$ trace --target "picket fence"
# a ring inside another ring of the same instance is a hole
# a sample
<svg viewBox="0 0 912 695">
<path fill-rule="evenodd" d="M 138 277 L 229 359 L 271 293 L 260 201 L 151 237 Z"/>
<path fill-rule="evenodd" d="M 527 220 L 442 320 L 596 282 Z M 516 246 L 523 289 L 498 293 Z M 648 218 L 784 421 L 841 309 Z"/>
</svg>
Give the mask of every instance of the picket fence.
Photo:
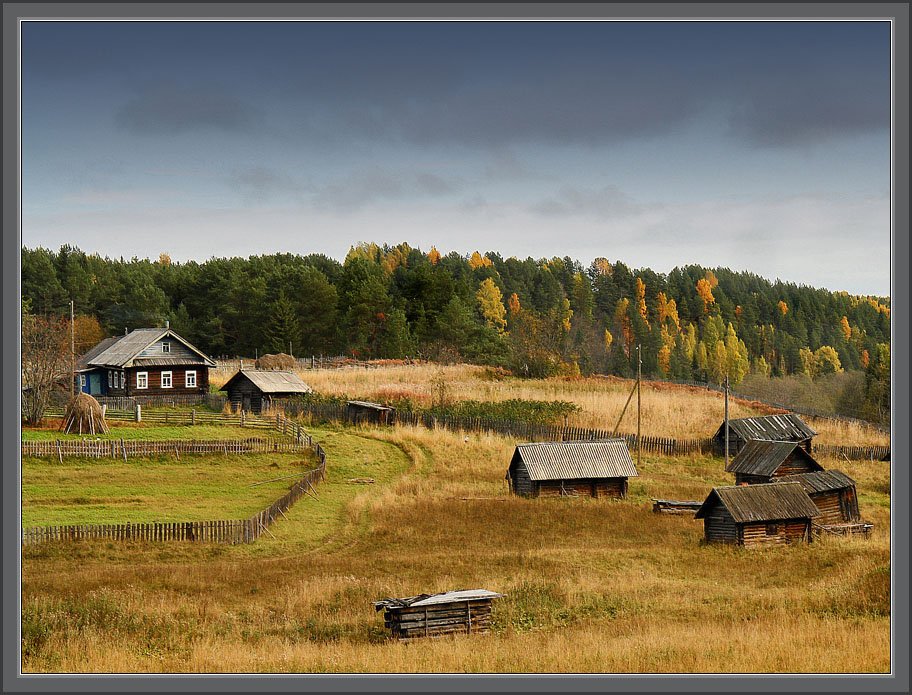
<svg viewBox="0 0 912 695">
<path fill-rule="evenodd" d="M 298 441 L 281 440 L 269 437 L 252 437 L 244 440 L 228 439 L 186 440 L 75 440 L 29 441 L 22 442 L 21 449 L 22 456 L 40 457 L 45 456 L 99 458 L 122 458 L 166 454 L 203 454 L 212 453 L 235 454 L 262 453 L 283 453 L 300 451 L 305 447 Z"/>
<path fill-rule="evenodd" d="M 316 483 L 325 479 L 327 461 L 325 451 L 298 425 L 281 416 L 275 419 L 276 427 L 294 437 L 296 446 L 305 446 L 317 454 L 318 466 L 308 472 L 290 488 L 288 492 L 263 510 L 247 519 L 194 521 L 184 522 L 161 522 L 69 525 L 26 528 L 22 530 L 22 545 L 32 545 L 51 541 L 68 542 L 85 540 L 136 541 L 161 542 L 170 541 L 187 541 L 237 544 L 254 542 L 262 535 L 269 532 L 267 528 L 305 494 L 314 494 L 313 489 Z"/>
</svg>

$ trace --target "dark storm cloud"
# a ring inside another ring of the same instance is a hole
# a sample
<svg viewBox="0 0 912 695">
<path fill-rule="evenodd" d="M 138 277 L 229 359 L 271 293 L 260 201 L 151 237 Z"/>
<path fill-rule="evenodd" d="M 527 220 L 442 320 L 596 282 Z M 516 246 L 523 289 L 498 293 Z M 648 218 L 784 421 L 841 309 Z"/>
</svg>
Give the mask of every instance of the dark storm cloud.
<svg viewBox="0 0 912 695">
<path fill-rule="evenodd" d="M 618 217 L 643 212 L 645 208 L 615 186 L 606 186 L 596 189 L 564 187 L 556 196 L 545 199 L 530 207 L 531 211 L 546 216 L 589 215 L 606 218 Z"/>
<path fill-rule="evenodd" d="M 370 167 L 356 172 L 327 184 L 315 193 L 312 200 L 315 208 L 322 211 L 350 212 L 380 201 L 416 197 L 440 197 L 459 190 L 461 185 L 458 180 L 445 178 L 435 174 L 424 172 L 410 172 L 396 171 L 379 167 Z"/>
<path fill-rule="evenodd" d="M 151 87 L 136 97 L 130 100 L 116 113 L 115 120 L 118 125 L 136 134 L 168 135 L 203 130 L 216 130 L 236 133 L 250 131 L 259 120 L 258 112 L 240 99 L 216 86 L 199 84 L 190 86 L 168 83 Z"/>
</svg>

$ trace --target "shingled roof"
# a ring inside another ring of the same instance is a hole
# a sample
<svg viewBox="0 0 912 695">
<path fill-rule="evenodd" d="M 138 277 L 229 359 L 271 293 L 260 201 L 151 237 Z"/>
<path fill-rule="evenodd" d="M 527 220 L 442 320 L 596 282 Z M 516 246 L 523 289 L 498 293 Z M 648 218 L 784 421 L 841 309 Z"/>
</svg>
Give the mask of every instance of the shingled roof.
<svg viewBox="0 0 912 695">
<path fill-rule="evenodd" d="M 634 477 L 638 475 L 633 463 L 626 441 L 622 439 L 607 439 L 609 440 L 530 443 L 519 444 L 516 448 L 511 464 L 519 458 L 525 463 L 530 479 L 534 481 L 593 478 Z"/>
<path fill-rule="evenodd" d="M 757 439 L 776 441 L 791 441 L 800 442 L 816 436 L 817 432 L 812 429 L 797 415 L 793 413 L 786 414 L 730 419 L 729 424 L 730 435 L 733 433 L 742 440 L 747 441 Z M 724 422 L 717 431 L 715 437 L 724 436 Z"/>
<path fill-rule="evenodd" d="M 722 504 L 728 511 L 736 523 L 776 521 L 780 520 L 815 517 L 820 515 L 819 510 L 798 482 L 786 482 L 713 488 L 708 496 L 695 515 L 695 519 L 705 518 L 707 513 L 717 504 Z"/>
<path fill-rule="evenodd" d="M 240 370 L 228 380 L 220 390 L 225 391 L 237 380 L 244 378 L 249 379 L 263 394 L 290 393 L 312 393 L 312 388 L 308 385 L 294 372 L 278 370 Z"/>
<path fill-rule="evenodd" d="M 89 365 L 95 358 L 121 339 L 125 336 L 112 336 L 104 339 L 77 359 L 76 366 L 77 372 L 93 368 Z"/>
<path fill-rule="evenodd" d="M 750 440 L 731 461 L 725 470 L 728 472 L 762 476 L 772 475 L 787 458 L 797 449 L 798 455 L 810 462 L 819 470 L 823 470 L 822 466 L 809 454 L 800 447 L 798 442 L 789 441 Z"/>
<path fill-rule="evenodd" d="M 807 494 L 835 491 L 854 487 L 856 483 L 852 478 L 838 470 L 827 470 L 815 472 L 796 474 L 781 477 L 777 480 L 784 482 L 795 482 L 800 483 Z"/>
</svg>

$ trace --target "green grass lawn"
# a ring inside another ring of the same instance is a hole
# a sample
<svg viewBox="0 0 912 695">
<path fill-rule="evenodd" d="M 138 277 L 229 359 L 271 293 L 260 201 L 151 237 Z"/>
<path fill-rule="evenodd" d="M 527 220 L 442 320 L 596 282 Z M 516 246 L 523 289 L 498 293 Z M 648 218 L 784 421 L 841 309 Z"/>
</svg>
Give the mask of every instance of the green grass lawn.
<svg viewBox="0 0 912 695">
<path fill-rule="evenodd" d="M 282 437 L 281 432 L 269 429 L 244 427 L 237 425 L 209 424 L 191 425 L 166 425 L 116 421 L 109 423 L 109 433 L 94 435 L 64 434 L 55 427 L 41 428 L 22 428 L 22 441 L 33 441 L 79 440 L 86 439 L 118 440 L 122 438 L 127 440 L 216 439 L 245 439 L 249 437 Z"/>
<path fill-rule="evenodd" d="M 307 451 L 296 454 L 223 455 L 184 455 L 178 460 L 171 456 L 131 458 L 126 461 L 105 459 L 65 459 L 63 464 L 47 459 L 25 458 L 22 463 L 22 527 L 92 523 L 165 522 L 246 518 L 266 507 L 286 492 L 305 472 L 317 465 L 316 458 Z M 280 477 L 284 479 L 253 486 L 251 485 Z"/>
</svg>

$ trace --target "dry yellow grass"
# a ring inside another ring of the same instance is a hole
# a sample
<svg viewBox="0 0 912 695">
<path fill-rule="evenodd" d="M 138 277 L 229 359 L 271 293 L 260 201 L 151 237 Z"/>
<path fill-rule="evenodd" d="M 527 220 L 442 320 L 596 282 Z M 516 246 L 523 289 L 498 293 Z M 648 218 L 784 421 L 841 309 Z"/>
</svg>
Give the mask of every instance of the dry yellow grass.
<svg viewBox="0 0 912 695">
<path fill-rule="evenodd" d="M 487 368 L 469 365 L 446 366 L 422 364 L 299 371 L 300 376 L 319 393 L 384 400 L 389 398 L 408 397 L 419 403 L 429 404 L 432 399 L 431 382 L 436 377 L 442 374 L 453 399 L 474 399 L 484 401 L 501 401 L 511 399 L 560 400 L 576 403 L 582 411 L 570 417 L 569 425 L 605 429 L 613 428 L 621 415 L 634 383 L 630 380 L 611 377 L 530 379 L 507 378 L 495 381 Z M 686 439 L 712 436 L 724 418 L 724 402 L 721 394 L 706 389 L 670 385 L 665 383 L 644 381 L 641 394 L 642 402 L 641 429 L 644 435 Z M 817 443 L 854 446 L 889 445 L 889 435 L 864 425 L 826 419 L 806 418 L 818 434 Z M 759 404 L 731 399 L 729 416 L 734 418 L 778 412 Z M 635 395 L 621 421 L 620 430 L 623 434 L 636 432 L 636 399 Z M 214 371 L 211 379 L 214 383 L 217 378 Z"/>
<path fill-rule="evenodd" d="M 825 538 L 808 546 L 753 550 L 701 545 L 702 525 L 689 518 L 651 513 L 650 497 L 702 498 L 711 486 L 731 483 L 718 458 L 645 456 L 627 501 L 580 499 L 526 500 L 507 496 L 502 478 L 515 442 L 493 435 L 462 435 L 419 428 L 360 430 L 361 439 L 333 429 L 318 432 L 330 452 L 330 467 L 356 455 L 365 469 L 382 453 L 399 473 L 345 498 L 336 508 L 337 523 L 321 522 L 322 534 L 304 533 L 346 481 L 337 477 L 319 487 L 320 502 L 303 499 L 273 529 L 276 537 L 239 547 L 81 545 L 26 554 L 23 564 L 23 634 L 30 649 L 23 660 L 24 671 L 177 672 L 597 672 L 611 673 L 746 672 L 887 672 L 890 668 L 890 465 L 859 463 L 839 466 L 858 480 L 862 514 L 876 524 L 872 538 Z M 400 644 L 387 640 L 380 615 L 369 604 L 377 598 L 469 587 L 487 587 L 507 594 L 496 602 L 493 633 Z"/>
</svg>

